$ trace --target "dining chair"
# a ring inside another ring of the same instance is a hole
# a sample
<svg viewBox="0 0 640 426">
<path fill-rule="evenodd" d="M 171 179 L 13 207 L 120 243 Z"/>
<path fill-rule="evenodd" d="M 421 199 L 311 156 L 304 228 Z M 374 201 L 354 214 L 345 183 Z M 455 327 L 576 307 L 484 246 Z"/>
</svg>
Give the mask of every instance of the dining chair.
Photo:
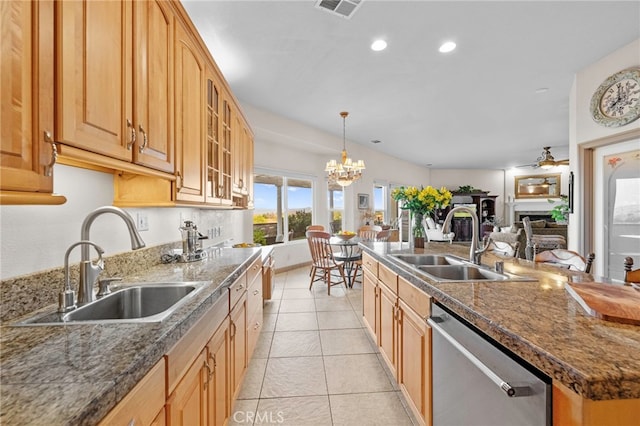
<svg viewBox="0 0 640 426">
<path fill-rule="evenodd" d="M 640 268 L 633 270 L 631 269 L 633 265 L 633 259 L 630 257 L 626 257 L 624 260 L 624 265 L 625 275 L 624 280 L 626 284 L 634 283 L 640 284 Z"/>
<path fill-rule="evenodd" d="M 589 253 L 586 259 L 578 253 L 570 250 L 562 249 L 555 249 L 540 252 L 535 255 L 535 263 L 544 263 L 556 265 L 583 272 L 590 273 L 593 262 L 595 258 L 595 253 Z"/>
<path fill-rule="evenodd" d="M 314 282 L 321 280 L 325 281 L 327 285 L 328 296 L 332 285 L 340 285 L 339 281 L 334 284 L 331 283 L 332 271 L 337 270 L 346 288 L 348 287 L 344 272 L 344 262 L 335 260 L 330 243 L 330 234 L 323 231 L 316 231 L 312 230 L 306 232 L 306 235 L 312 259 L 311 277 L 309 289 L 310 291 Z M 315 275 L 318 271 L 323 271 L 320 276 Z"/>
<path fill-rule="evenodd" d="M 363 225 L 358 229 L 357 234 L 359 238 L 363 241 L 375 241 L 377 234 L 383 230 L 381 226 L 377 225 Z"/>
<path fill-rule="evenodd" d="M 377 233 L 373 239 L 368 241 L 381 242 L 386 242 L 390 237 L 391 233 L 391 229 L 383 229 Z M 358 272 L 361 272 L 362 264 L 362 258 L 361 256 L 353 262 L 353 274 L 352 283 L 358 282 L 357 281 Z"/>
<path fill-rule="evenodd" d="M 310 225 L 308 226 L 307 226 L 305 231 L 316 230 L 320 231 L 324 231 L 325 229 L 326 228 L 322 225 Z"/>
<path fill-rule="evenodd" d="M 512 243 L 508 242 L 496 241 L 489 237 L 484 239 L 484 247 L 487 247 L 486 252 L 495 254 L 499 256 L 510 257 L 516 257 L 521 243 L 517 241 Z"/>
</svg>

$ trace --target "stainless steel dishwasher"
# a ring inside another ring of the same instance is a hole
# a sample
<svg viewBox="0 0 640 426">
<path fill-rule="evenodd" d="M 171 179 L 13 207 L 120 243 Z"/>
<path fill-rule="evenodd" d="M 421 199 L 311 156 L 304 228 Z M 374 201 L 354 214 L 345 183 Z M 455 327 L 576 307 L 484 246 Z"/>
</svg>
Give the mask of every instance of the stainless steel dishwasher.
<svg viewBox="0 0 640 426">
<path fill-rule="evenodd" d="M 454 426 L 476 425 L 484 426 L 551 425 L 551 390 L 548 378 L 539 373 L 534 374 L 531 367 L 500 349 L 472 328 L 438 305 L 433 304 L 430 318 L 428 322 L 432 329 L 432 371 L 433 387 L 432 392 L 433 426 L 449 425 Z"/>
</svg>

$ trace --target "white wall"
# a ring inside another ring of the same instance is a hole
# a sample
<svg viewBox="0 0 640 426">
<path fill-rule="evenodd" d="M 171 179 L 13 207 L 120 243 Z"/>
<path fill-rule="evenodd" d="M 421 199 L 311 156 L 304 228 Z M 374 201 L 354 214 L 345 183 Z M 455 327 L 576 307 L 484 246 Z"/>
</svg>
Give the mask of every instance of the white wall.
<svg viewBox="0 0 640 426">
<path fill-rule="evenodd" d="M 585 177 L 592 172 L 586 169 L 583 160 L 583 149 L 602 146 L 636 137 L 640 134 L 640 120 L 618 128 L 610 128 L 599 125 L 591 118 L 590 107 L 591 97 L 605 79 L 623 69 L 640 66 L 640 39 L 634 41 L 578 72 L 575 77 L 570 96 L 570 160 L 575 176 L 574 202 L 576 206 L 575 214 L 570 215 L 568 234 L 570 249 L 582 252 L 594 249 L 584 237 L 585 224 L 584 207 L 584 193 L 593 193 L 594 188 L 585 185 Z M 595 274 L 600 270 L 602 254 L 596 253 Z M 597 206 L 593 209 L 596 215 L 600 214 L 601 209 Z M 597 228 L 591 231 L 597 233 Z"/>
<path fill-rule="evenodd" d="M 60 165 L 55 165 L 54 192 L 67 196 L 67 203 L 57 206 L 0 206 L 0 280 L 63 266 L 65 252 L 69 246 L 80 239 L 81 225 L 87 214 L 98 207 L 113 204 L 113 176 L 109 174 Z M 148 208 L 142 209 L 126 208 L 135 220 L 138 213 L 144 213 L 148 216 L 149 230 L 140 232 L 148 247 L 181 240 L 179 228 L 181 219 L 193 219 L 203 234 L 206 229 L 215 226 L 222 226 L 222 235 L 205 242 L 209 244 L 229 239 L 236 241 L 251 241 L 251 213 L 243 211 L 210 210 L 189 208 Z M 91 240 L 103 248 L 107 257 L 112 255 L 130 250 L 130 241 L 125 225 L 120 218 L 112 214 L 106 214 L 96 219 L 91 229 Z M 69 257 L 73 263 L 79 260 L 79 248 Z"/>
</svg>

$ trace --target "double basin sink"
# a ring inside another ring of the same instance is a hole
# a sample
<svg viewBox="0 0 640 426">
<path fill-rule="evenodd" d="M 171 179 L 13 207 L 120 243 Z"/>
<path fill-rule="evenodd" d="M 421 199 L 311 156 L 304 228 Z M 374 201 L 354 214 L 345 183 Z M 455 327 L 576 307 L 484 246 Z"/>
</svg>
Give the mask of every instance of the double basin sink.
<svg viewBox="0 0 640 426">
<path fill-rule="evenodd" d="M 483 266 L 476 265 L 459 257 L 451 255 L 425 254 L 402 254 L 398 253 L 389 255 L 392 259 L 405 266 L 424 275 L 437 282 L 467 282 L 490 281 L 532 281 L 533 279 L 508 273 L 495 271 Z"/>
<path fill-rule="evenodd" d="M 64 314 L 56 313 L 40 314 L 14 324 L 20 326 L 80 324 L 80 323 L 107 323 L 130 322 L 138 323 L 161 322 L 182 305 L 196 294 L 205 286 L 206 282 L 187 282 L 183 283 L 169 282 L 150 283 L 124 285 L 117 290 L 96 300 Z"/>
</svg>

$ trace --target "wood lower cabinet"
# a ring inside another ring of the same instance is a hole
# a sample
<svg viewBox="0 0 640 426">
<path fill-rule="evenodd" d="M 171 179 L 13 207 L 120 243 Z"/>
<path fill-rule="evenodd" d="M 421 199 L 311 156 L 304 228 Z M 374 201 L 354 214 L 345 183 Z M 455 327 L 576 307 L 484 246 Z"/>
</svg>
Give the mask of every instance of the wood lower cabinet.
<svg viewBox="0 0 640 426">
<path fill-rule="evenodd" d="M 407 304 L 403 300 L 399 300 L 398 313 L 398 358 L 397 381 L 411 408 L 422 425 L 431 425 L 431 331 L 424 317 L 420 316 Z"/>
<path fill-rule="evenodd" d="M 161 426 L 165 424 L 165 412 L 164 407 L 166 398 L 165 391 L 165 362 L 162 358 L 150 371 L 100 423 L 100 426 L 125 426 L 134 425 L 145 426 L 150 425 Z"/>
<path fill-rule="evenodd" d="M 208 354 L 207 367 L 207 371 L 208 377 L 206 393 L 207 399 L 207 421 L 210 426 L 222 425 L 230 414 L 231 404 L 229 376 L 230 337 L 229 318 L 220 326 L 207 345 Z"/>
<path fill-rule="evenodd" d="M 207 374 L 205 370 L 207 355 L 206 349 L 203 349 L 199 354 L 193 363 L 174 390 L 167 402 L 166 406 L 168 422 L 169 426 L 185 426 L 202 425 L 206 423 L 206 388 Z"/>
<path fill-rule="evenodd" d="M 247 297 L 245 292 L 231 311 L 229 315 L 231 323 L 230 346 L 230 364 L 231 362 L 230 371 L 231 391 L 232 399 L 235 400 L 240 389 L 240 385 L 247 367 L 247 320 L 246 315 Z"/>
<path fill-rule="evenodd" d="M 378 341 L 380 352 L 394 376 L 397 370 L 397 327 L 398 305 L 397 295 L 390 290 L 386 285 L 380 283 L 379 288 L 379 318 Z"/>
<path fill-rule="evenodd" d="M 367 269 L 363 267 L 363 279 L 362 283 L 363 303 L 363 316 L 368 331 L 377 342 L 378 328 L 378 313 L 379 309 L 378 302 L 379 298 L 377 281 L 377 277 Z"/>
<path fill-rule="evenodd" d="M 264 300 L 271 300 L 275 282 L 275 261 L 272 250 L 263 260 L 262 275 L 262 283 L 263 287 L 262 292 Z"/>
<path fill-rule="evenodd" d="M 0 203 L 5 204 L 63 204 L 66 200 L 63 196 L 51 196 L 53 189 L 53 166 L 55 159 L 53 153 L 54 119 L 54 5 L 53 1 L 0 1 L 0 27 L 2 34 L 0 38 L 0 107 L 2 112 L 0 116 Z"/>
<path fill-rule="evenodd" d="M 363 264 L 369 263 L 370 267 L 363 267 L 363 315 L 369 331 L 373 334 L 383 358 L 395 377 L 413 412 L 421 425 L 431 425 L 431 331 L 426 321 L 430 311 L 430 297 L 382 264 L 373 265 L 375 261 L 363 255 Z M 377 275 L 372 270 L 377 271 Z"/>
</svg>

